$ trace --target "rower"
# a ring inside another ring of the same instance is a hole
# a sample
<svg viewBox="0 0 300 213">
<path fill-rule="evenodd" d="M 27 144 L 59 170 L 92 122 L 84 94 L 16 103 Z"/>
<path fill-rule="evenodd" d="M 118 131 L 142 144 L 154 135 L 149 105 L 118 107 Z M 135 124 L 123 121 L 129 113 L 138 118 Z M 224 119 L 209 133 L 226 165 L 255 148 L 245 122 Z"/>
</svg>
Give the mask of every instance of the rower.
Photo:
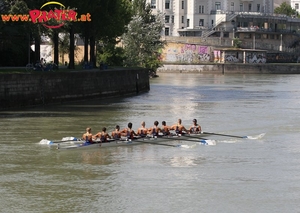
<svg viewBox="0 0 300 213">
<path fill-rule="evenodd" d="M 193 119 L 193 125 L 190 127 L 189 132 L 190 133 L 201 133 L 201 126 L 197 124 L 197 119 Z"/>
<path fill-rule="evenodd" d="M 109 140 L 106 140 L 111 138 L 107 132 L 106 131 L 106 127 L 103 127 L 102 130 L 102 132 L 98 132 L 97 134 L 92 137 L 95 139 L 100 138 L 101 143 L 102 142 L 106 142 Z"/>
<path fill-rule="evenodd" d="M 170 128 L 172 128 L 166 125 L 166 121 L 162 121 L 162 126 L 161 131 L 164 137 L 165 136 L 172 134 L 170 132 Z"/>
<path fill-rule="evenodd" d="M 158 126 L 159 122 L 157 121 L 155 121 L 154 124 L 154 126 L 150 128 L 148 133 L 153 137 L 157 137 L 159 134 L 160 131 L 161 133 L 161 130 Z"/>
<path fill-rule="evenodd" d="M 145 126 L 145 121 L 143 121 L 141 122 L 141 126 L 139 129 L 138 127 L 137 134 L 138 135 L 142 137 L 146 137 L 147 135 L 148 130 Z"/>
<path fill-rule="evenodd" d="M 182 120 L 180 119 L 178 119 L 178 123 L 173 125 L 172 127 L 171 125 L 171 130 L 175 130 L 175 133 L 178 134 L 183 134 L 183 131 L 188 132 L 188 131 L 182 124 Z"/>
<path fill-rule="evenodd" d="M 121 135 L 127 137 L 127 139 L 133 139 L 135 135 L 136 137 L 137 135 L 134 131 L 133 129 L 132 131 L 132 123 L 130 122 L 129 121 L 128 125 L 129 126 L 121 131 Z"/>
<path fill-rule="evenodd" d="M 116 125 L 115 130 L 111 133 L 111 137 L 116 140 L 120 139 L 121 138 L 121 134 L 119 125 Z"/>
<path fill-rule="evenodd" d="M 85 132 L 82 136 L 82 140 L 85 140 L 85 143 L 93 143 L 93 136 L 91 132 L 91 128 L 89 127 L 86 128 L 86 134 Z"/>
</svg>

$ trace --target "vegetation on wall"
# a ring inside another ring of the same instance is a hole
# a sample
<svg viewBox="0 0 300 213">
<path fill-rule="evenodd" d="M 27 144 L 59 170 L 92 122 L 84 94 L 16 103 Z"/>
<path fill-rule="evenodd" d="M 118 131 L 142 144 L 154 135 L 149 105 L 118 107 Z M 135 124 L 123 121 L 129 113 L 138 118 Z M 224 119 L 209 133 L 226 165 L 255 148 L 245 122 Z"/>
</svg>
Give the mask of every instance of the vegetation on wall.
<svg viewBox="0 0 300 213">
<path fill-rule="evenodd" d="M 240 48 L 242 43 L 242 42 L 239 38 L 235 37 L 234 39 L 233 37 L 233 47 L 236 48 Z"/>
</svg>

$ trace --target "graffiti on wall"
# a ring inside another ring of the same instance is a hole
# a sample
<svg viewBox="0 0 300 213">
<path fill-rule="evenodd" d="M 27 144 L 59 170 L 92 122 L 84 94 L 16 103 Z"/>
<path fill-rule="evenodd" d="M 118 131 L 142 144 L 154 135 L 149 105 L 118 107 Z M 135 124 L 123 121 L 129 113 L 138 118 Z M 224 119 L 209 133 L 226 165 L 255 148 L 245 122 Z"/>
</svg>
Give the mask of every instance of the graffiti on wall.
<svg viewBox="0 0 300 213">
<path fill-rule="evenodd" d="M 221 54 L 222 54 L 220 50 L 214 50 L 214 62 L 216 63 L 220 63 L 224 62 L 224 61 Z"/>
<path fill-rule="evenodd" d="M 206 46 L 202 46 L 193 44 L 177 44 L 176 46 L 167 48 L 167 51 L 165 55 L 165 61 L 170 62 L 184 62 L 189 63 L 206 62 L 210 61 L 210 48 Z"/>
<path fill-rule="evenodd" d="M 238 63 L 239 61 L 239 56 L 238 52 L 230 51 L 226 51 L 225 54 L 225 62 L 234 63 Z"/>
<path fill-rule="evenodd" d="M 247 52 L 246 55 L 246 63 L 266 63 L 266 57 L 265 53 L 248 52 Z"/>
</svg>

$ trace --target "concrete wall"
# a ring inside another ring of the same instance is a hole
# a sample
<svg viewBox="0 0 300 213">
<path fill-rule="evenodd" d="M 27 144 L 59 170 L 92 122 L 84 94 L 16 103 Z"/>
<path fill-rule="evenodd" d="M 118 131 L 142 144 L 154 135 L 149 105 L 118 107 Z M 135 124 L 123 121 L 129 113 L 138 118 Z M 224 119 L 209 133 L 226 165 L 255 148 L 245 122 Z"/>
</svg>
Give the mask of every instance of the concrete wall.
<svg viewBox="0 0 300 213">
<path fill-rule="evenodd" d="M 164 54 L 168 52 L 168 46 L 173 49 L 174 45 L 172 43 L 191 45 L 196 45 L 223 48 L 221 47 L 227 48 L 232 46 L 232 38 L 220 37 L 210 37 L 206 38 L 198 37 L 187 37 L 183 36 L 177 37 L 167 36 L 163 38 L 166 40 L 167 44 L 164 50 Z M 250 39 L 241 38 L 242 43 L 240 48 L 247 49 L 253 49 L 266 50 L 269 52 L 279 52 L 280 46 L 280 37 L 275 37 L 275 35 L 273 39 L 269 38 L 262 38 L 258 39 L 248 38 Z M 287 53 L 287 52 L 296 54 L 298 57 L 299 53 L 299 47 L 289 48 L 292 45 L 299 39 L 295 36 L 285 35 L 283 37 L 283 47 L 282 51 Z"/>
<path fill-rule="evenodd" d="M 158 69 L 157 73 L 162 72 L 170 72 L 193 73 L 203 73 L 226 74 L 300 74 L 300 64 L 293 64 L 295 65 L 282 64 L 231 64 L 199 65 L 186 65 L 188 64 L 180 65 L 165 65 Z"/>
<path fill-rule="evenodd" d="M 123 69 L 121 70 L 107 70 L 103 71 L 95 70 L 64 72 L 44 72 L 29 74 L 0 74 L 0 109 L 8 109 L 8 108 L 48 104 L 65 102 L 75 100 L 81 100 L 94 98 L 111 97 L 118 97 L 126 95 L 134 95 L 141 92 L 150 91 L 148 70 L 138 69 Z"/>
</svg>

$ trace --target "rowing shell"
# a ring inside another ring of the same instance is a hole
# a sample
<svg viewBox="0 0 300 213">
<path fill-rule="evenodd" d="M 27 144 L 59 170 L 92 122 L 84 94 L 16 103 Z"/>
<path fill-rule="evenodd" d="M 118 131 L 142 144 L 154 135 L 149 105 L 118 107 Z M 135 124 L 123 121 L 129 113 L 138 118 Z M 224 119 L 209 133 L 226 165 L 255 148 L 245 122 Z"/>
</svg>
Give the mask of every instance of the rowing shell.
<svg viewBox="0 0 300 213">
<path fill-rule="evenodd" d="M 181 147 L 181 145 L 177 145 L 161 144 L 161 142 L 168 141 L 187 141 L 196 142 L 205 145 L 215 145 L 215 141 L 213 140 L 202 139 L 200 138 L 200 134 L 196 134 L 199 136 L 197 138 L 195 133 L 195 136 L 191 138 L 192 137 L 182 136 L 177 136 L 179 135 L 173 136 L 151 137 L 146 137 L 144 138 L 138 137 L 132 140 L 121 140 L 123 139 L 117 140 L 110 140 L 107 142 L 95 141 L 97 142 L 90 144 L 86 144 L 82 140 L 80 144 L 76 144 L 70 145 L 66 143 L 62 142 L 63 143 L 57 143 L 57 149 L 75 149 L 80 148 L 80 149 L 84 148 L 109 147 L 120 146 L 124 146 L 140 144 L 144 143 L 161 145 L 177 147 Z M 76 143 L 81 141 L 75 141 Z"/>
<path fill-rule="evenodd" d="M 84 141 L 75 137 L 64 137 L 60 140 L 56 141 L 49 140 L 47 139 L 43 139 L 38 143 L 41 145 L 48 145 L 67 144 L 79 144 L 84 143 Z M 175 139 L 181 140 L 198 139 L 202 139 L 207 140 L 201 137 L 208 136 L 207 134 L 203 134 L 199 133 L 200 134 L 188 134 L 180 135 L 182 134 L 177 135 L 173 134 L 174 135 L 164 136 L 159 136 L 159 138 L 168 139 L 173 140 L 171 139 L 177 140 Z M 152 139 L 154 138 L 150 136 L 149 135 L 146 139 L 152 138 Z M 122 138 L 121 141 L 122 143 L 125 139 L 126 141 L 126 138 Z M 134 139 L 139 139 L 142 137 L 138 136 Z M 100 142 L 99 140 L 95 140 L 96 143 Z M 141 138 L 144 139 L 145 139 L 145 138 Z M 110 140 L 113 141 L 115 140 Z"/>
</svg>

